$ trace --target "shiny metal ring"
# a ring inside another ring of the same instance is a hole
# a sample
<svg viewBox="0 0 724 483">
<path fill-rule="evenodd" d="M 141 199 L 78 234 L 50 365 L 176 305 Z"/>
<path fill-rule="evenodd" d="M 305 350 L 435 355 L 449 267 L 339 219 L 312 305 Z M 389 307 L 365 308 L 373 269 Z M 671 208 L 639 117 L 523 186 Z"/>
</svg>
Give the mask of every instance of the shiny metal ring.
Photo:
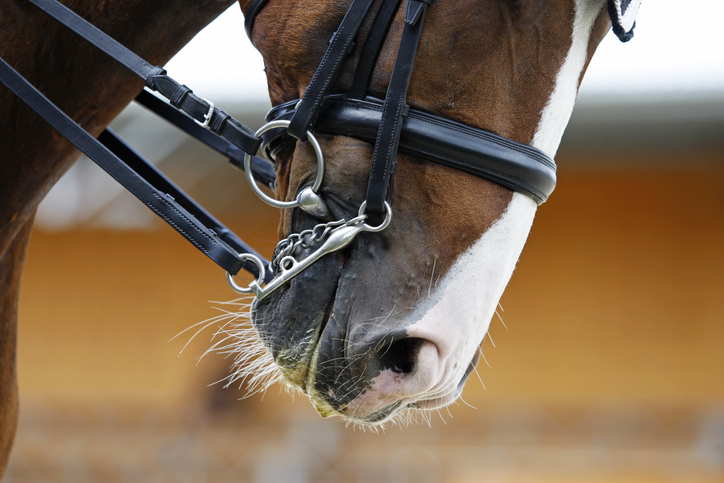
<svg viewBox="0 0 724 483">
<path fill-rule="evenodd" d="M 264 263 L 255 255 L 244 253 L 246 254 L 239 254 L 239 258 L 242 260 L 250 260 L 257 265 L 259 273 L 255 283 L 260 287 L 264 282 L 266 276 Z M 238 285 L 235 280 L 233 275 L 227 271 L 227 280 L 231 288 L 236 292 L 242 294 L 249 294 L 253 293 L 251 286 L 245 288 Z"/>
<path fill-rule="evenodd" d="M 392 218 L 392 214 L 391 207 L 388 202 L 384 202 L 385 210 L 385 218 L 379 226 L 373 227 L 365 223 L 365 231 L 374 232 L 379 232 L 385 229 L 390 223 Z M 358 217 L 362 217 L 365 213 L 366 203 L 366 199 L 361 205 L 358 211 Z"/>
<path fill-rule="evenodd" d="M 257 184 L 253 176 L 251 165 L 252 156 L 245 153 L 244 162 L 244 168 L 247 179 L 252 189 L 263 201 L 272 206 L 278 208 L 296 208 L 299 204 L 298 200 L 288 201 L 279 201 L 265 194 Z M 317 140 L 311 132 L 307 130 L 307 137 L 315 152 L 317 160 L 317 172 L 315 180 L 311 190 L 316 193 L 321 186 L 324 174 L 324 160 L 321 148 Z M 256 131 L 255 136 L 260 137 L 264 133 L 272 129 L 289 127 L 290 121 L 286 120 L 276 120 L 268 123 L 263 126 Z"/>
<path fill-rule="evenodd" d="M 213 116 L 215 110 L 215 106 L 213 102 L 205 98 L 200 98 L 207 103 L 209 107 L 207 112 L 204 116 L 204 121 L 202 122 L 194 118 L 192 119 L 200 126 L 206 128 L 208 127 Z"/>
</svg>

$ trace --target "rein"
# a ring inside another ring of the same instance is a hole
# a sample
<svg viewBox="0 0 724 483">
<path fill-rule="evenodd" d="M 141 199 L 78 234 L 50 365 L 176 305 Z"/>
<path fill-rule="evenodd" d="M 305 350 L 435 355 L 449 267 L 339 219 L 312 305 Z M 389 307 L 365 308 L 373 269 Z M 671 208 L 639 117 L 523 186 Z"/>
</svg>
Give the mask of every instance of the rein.
<svg viewBox="0 0 724 483">
<path fill-rule="evenodd" d="M 277 245 L 271 264 L 262 257 L 108 129 L 97 140 L 66 115 L 0 57 L 0 81 L 84 153 L 224 270 L 232 289 L 240 293 L 252 293 L 260 300 L 279 288 L 323 256 L 348 246 L 359 232 L 381 232 L 392 222 L 392 183 L 398 149 L 430 161 L 472 173 L 530 197 L 541 205 L 556 187 L 555 162 L 539 150 L 479 129 L 408 107 L 406 95 L 427 9 L 434 0 L 407 0 L 404 27 L 385 100 L 365 96 L 379 52 L 401 0 L 384 0 L 376 14 L 349 94 L 328 94 L 351 50 L 363 21 L 369 17 L 373 0 L 353 0 L 302 99 L 276 106 L 267 115 L 267 124 L 255 132 L 168 76 L 163 68 L 148 63 L 55 0 L 27 0 L 119 62 L 146 82 L 136 101 L 229 158 L 232 164 L 243 169 L 254 192 L 269 204 L 281 208 L 299 208 L 324 222 L 311 229 L 288 237 Z M 366 197 L 356 216 L 348 220 L 331 220 L 331 212 L 317 193 L 324 178 L 324 156 L 313 132 L 350 136 L 375 144 Z M 271 162 L 254 156 L 259 152 L 272 161 L 282 148 L 298 141 L 308 141 L 315 150 L 318 166 L 314 185 L 303 188 L 294 201 L 278 201 L 266 195 L 257 185 L 257 179 L 273 190 L 276 177 Z M 248 8 L 244 26 L 250 38 L 255 20 L 268 0 L 253 0 Z M 233 277 L 243 268 L 257 278 L 247 287 L 238 286 Z M 296 258 L 298 250 L 319 245 L 301 261 Z M 168 101 L 163 101 L 148 91 L 155 91 Z"/>
</svg>

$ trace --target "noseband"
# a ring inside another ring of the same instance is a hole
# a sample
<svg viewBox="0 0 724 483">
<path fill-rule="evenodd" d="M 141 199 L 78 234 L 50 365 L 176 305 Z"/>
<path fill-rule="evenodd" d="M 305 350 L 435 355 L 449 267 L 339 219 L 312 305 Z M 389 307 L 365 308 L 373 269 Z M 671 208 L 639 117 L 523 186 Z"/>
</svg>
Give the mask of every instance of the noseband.
<svg viewBox="0 0 724 483">
<path fill-rule="evenodd" d="M 556 163 L 539 150 L 480 129 L 411 108 L 405 100 L 422 28 L 431 0 L 407 0 L 404 27 L 385 100 L 367 96 L 367 90 L 378 56 L 401 0 L 384 0 L 375 14 L 371 8 L 375 0 L 353 0 L 302 98 L 279 105 L 267 114 L 268 123 L 254 133 L 208 101 L 195 96 L 191 90 L 168 77 L 164 69 L 150 65 L 54 0 L 28 0 L 119 61 L 146 82 L 146 87 L 169 99 L 167 104 L 145 91 L 136 100 L 228 157 L 232 163 L 244 169 L 253 190 L 267 203 L 280 208 L 299 208 L 323 222 L 311 229 L 288 237 L 278 244 L 270 264 L 108 130 L 95 141 L 0 58 L 0 80 L 99 165 L 226 271 L 230 286 L 239 293 L 252 293 L 261 300 L 327 254 L 343 249 L 361 232 L 381 232 L 391 223 L 392 184 L 398 150 L 437 163 L 476 175 L 531 197 L 538 205 L 546 201 L 556 185 Z M 334 220 L 319 191 L 324 175 L 324 157 L 314 132 L 352 137 L 375 144 L 366 197 L 355 218 Z M 268 163 L 255 157 L 258 151 L 272 161 L 283 148 L 299 141 L 308 141 L 315 150 L 318 166 L 314 183 L 301 189 L 294 201 L 284 202 L 269 198 L 256 184 L 257 177 L 270 187 L 274 185 L 274 174 Z M 361 25 L 373 14 L 372 27 L 363 47 L 350 93 L 329 95 L 332 85 L 353 48 Z M 250 39 L 254 22 L 268 0 L 253 0 L 246 12 L 245 27 Z M 247 287 L 238 286 L 233 277 L 243 267 L 257 278 Z M 315 251 L 298 261 L 298 251 L 316 246 Z"/>
</svg>

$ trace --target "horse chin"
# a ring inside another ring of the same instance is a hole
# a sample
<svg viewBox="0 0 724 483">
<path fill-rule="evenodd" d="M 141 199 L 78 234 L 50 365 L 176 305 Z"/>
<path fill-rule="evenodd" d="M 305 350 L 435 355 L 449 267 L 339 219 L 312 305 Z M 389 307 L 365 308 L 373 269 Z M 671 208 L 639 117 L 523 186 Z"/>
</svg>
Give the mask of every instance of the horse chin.
<svg viewBox="0 0 724 483">
<path fill-rule="evenodd" d="M 411 344 L 419 346 L 413 356 L 415 360 L 414 366 L 409 373 L 398 367 L 383 369 L 370 381 L 366 388 L 353 399 L 335 411 L 343 417 L 361 424 L 380 424 L 388 421 L 404 411 L 421 409 L 432 410 L 445 406 L 455 401 L 460 395 L 464 381 L 450 380 L 448 385 L 446 376 L 439 374 L 440 363 L 439 350 L 431 341 L 419 340 Z M 329 401 L 332 392 L 330 391 L 324 401 Z"/>
</svg>

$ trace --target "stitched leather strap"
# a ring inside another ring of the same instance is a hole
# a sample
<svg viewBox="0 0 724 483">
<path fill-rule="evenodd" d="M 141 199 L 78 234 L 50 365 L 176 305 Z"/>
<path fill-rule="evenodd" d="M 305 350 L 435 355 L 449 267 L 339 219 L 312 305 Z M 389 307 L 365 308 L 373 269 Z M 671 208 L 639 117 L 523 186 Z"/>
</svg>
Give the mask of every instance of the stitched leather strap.
<svg viewBox="0 0 724 483">
<path fill-rule="evenodd" d="M 358 64 L 350 91 L 350 97 L 362 99 L 366 96 L 370 80 L 380 52 L 388 32 L 400 3 L 400 0 L 385 0 L 380 8 L 365 44 Z"/>
<path fill-rule="evenodd" d="M 254 254 L 264 260 L 258 253 L 206 210 L 167 177 L 163 173 L 128 146 L 125 142 L 108 128 L 97 139 L 135 173 L 146 181 L 157 191 L 165 195 L 172 205 L 178 205 L 200 223 L 203 228 L 207 229 L 232 249 L 232 256 L 241 253 L 249 253 Z M 198 245 L 191 239 L 192 244 L 205 253 L 220 253 L 216 257 L 226 259 L 226 248 L 222 246 L 218 251 L 213 245 L 207 245 L 202 237 Z M 258 278 L 258 267 L 253 263 L 248 263 L 241 266 Z M 160 213 L 153 210 L 166 222 L 165 213 Z M 232 262 L 235 267 L 236 262 Z M 268 263 L 264 262 L 268 268 Z"/>
<path fill-rule="evenodd" d="M 403 117 L 406 113 L 406 96 L 427 8 L 431 0 L 408 0 L 404 27 L 386 96 L 374 150 L 371 170 L 366 197 L 366 209 L 372 218 L 371 222 L 375 223 L 384 217 L 385 205 L 390 189 L 391 178 L 396 169 L 396 158 Z"/>
<path fill-rule="evenodd" d="M 150 64 L 126 48 L 114 39 L 110 37 L 99 29 L 85 20 L 74 12 L 55 0 L 27 0 L 31 3 L 79 35 L 110 56 L 140 77 L 145 79 L 154 73 L 159 68 Z"/>
<path fill-rule="evenodd" d="M 177 99 L 175 107 L 184 112 L 199 123 L 207 123 L 211 131 L 227 140 L 244 152 L 255 155 L 260 145 L 260 139 L 256 137 L 254 132 L 223 111 L 212 106 L 207 101 L 196 96 L 190 89 L 186 88 L 184 95 Z M 166 98 L 171 99 L 176 95 L 183 86 L 162 72 L 150 76 L 146 80 L 146 86 L 158 92 Z"/>
<path fill-rule="evenodd" d="M 323 58 L 304 94 L 295 114 L 291 119 L 288 131 L 292 136 L 305 142 L 307 137 L 306 132 L 313 130 L 315 121 L 322 103 L 329 91 L 352 47 L 358 31 L 368 12 L 370 7 L 374 0 L 354 0 L 332 38 Z"/>
<path fill-rule="evenodd" d="M 0 57 L 0 81 L 62 135 L 78 148 L 148 207 L 212 260 L 229 273 L 236 274 L 242 267 L 258 277 L 258 269 L 254 264 L 240 260 L 237 253 L 256 253 L 201 208 L 156 169 L 117 140 L 111 132 L 104 134 L 102 138 L 108 145 L 99 142 L 44 96 Z M 119 154 L 128 156 L 126 160 L 120 159 Z M 146 175 L 148 179 L 138 174 L 139 170 Z"/>
<path fill-rule="evenodd" d="M 464 124 L 410 108 L 403 120 L 400 136 L 400 151 L 440 164 L 465 171 L 492 181 L 529 196 L 539 204 L 545 202 L 556 186 L 556 163 L 540 150 Z M 369 97 L 364 100 L 351 99 L 343 95 L 332 95 L 327 98 L 318 118 L 316 130 L 328 134 L 349 136 L 369 142 L 375 142 L 382 114 L 383 101 Z M 284 147 L 296 141 L 285 134 L 283 129 L 267 132 L 263 137 L 262 151 L 271 159 Z M 297 100 L 274 107 L 267 116 L 267 120 L 288 119 L 292 114 Z"/>
<path fill-rule="evenodd" d="M 230 163 L 240 169 L 244 170 L 244 152 L 224 138 L 202 127 L 191 119 L 149 92 L 144 89 L 135 99 L 135 101 L 164 119 L 228 158 Z M 270 162 L 256 156 L 252 156 L 252 169 L 255 179 L 272 190 L 275 188 L 276 172 Z"/>
<path fill-rule="evenodd" d="M 259 148 L 260 140 L 256 138 L 253 131 L 240 123 L 224 112 L 215 108 L 206 101 L 198 97 L 189 89 L 167 76 L 164 69 L 150 64 L 72 11 L 55 0 L 27 0 L 119 62 L 144 81 L 147 87 L 157 91 L 169 100 L 174 99 L 177 107 L 200 123 L 206 122 L 214 132 L 225 138 L 244 152 L 254 155 Z"/>
</svg>

